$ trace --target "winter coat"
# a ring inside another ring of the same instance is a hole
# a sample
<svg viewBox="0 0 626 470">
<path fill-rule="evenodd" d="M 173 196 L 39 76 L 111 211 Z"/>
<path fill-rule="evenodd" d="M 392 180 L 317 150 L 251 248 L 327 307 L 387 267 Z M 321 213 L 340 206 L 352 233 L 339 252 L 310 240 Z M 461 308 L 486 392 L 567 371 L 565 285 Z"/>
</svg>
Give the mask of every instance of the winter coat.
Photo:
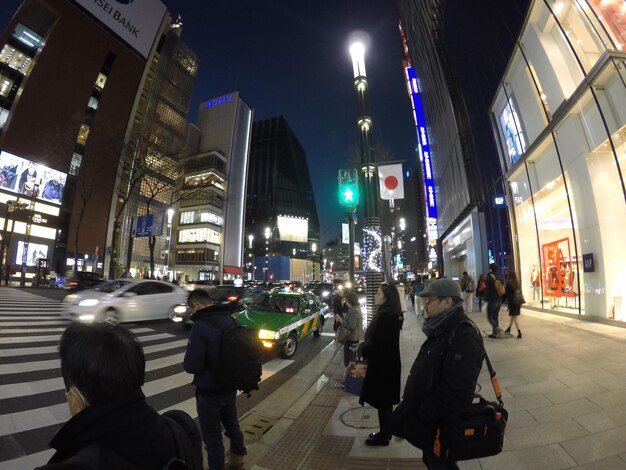
<svg viewBox="0 0 626 470">
<path fill-rule="evenodd" d="M 216 376 L 219 366 L 222 329 L 234 328 L 235 322 L 231 315 L 231 305 L 215 304 L 196 312 L 191 318 L 194 322 L 189 338 L 184 358 L 183 365 L 186 372 L 194 374 L 193 383 L 200 392 L 212 394 L 219 394 L 231 391 L 222 389 L 218 384 Z"/>
<path fill-rule="evenodd" d="M 418 415 L 420 423 L 423 427 L 419 433 L 427 439 L 426 443 L 431 449 L 436 429 L 450 414 L 460 410 L 472 402 L 483 359 L 482 337 L 471 324 L 465 324 L 458 327 L 450 344 L 449 342 L 451 333 L 462 321 L 469 319 L 460 305 L 443 328 L 441 333 L 429 336 L 423 344 L 413 364 L 405 386 L 403 398 L 413 403 Z"/>
<path fill-rule="evenodd" d="M 350 331 L 345 341 L 356 342 L 363 340 L 363 321 L 362 312 L 360 306 L 353 306 L 344 314 L 343 321 L 344 327 Z"/>
<path fill-rule="evenodd" d="M 177 456 L 174 438 L 168 426 L 157 412 L 148 405 L 142 392 L 104 402 L 90 405 L 73 417 L 61 427 L 51 441 L 50 446 L 56 450 L 49 463 L 35 470 L 50 470 L 76 468 L 69 462 L 63 463 L 88 446 L 95 445 L 110 450 L 138 469 L 147 470 L 157 470 L 166 464 L 169 459 Z M 119 468 L 117 464 L 107 460 L 107 454 L 97 454 L 95 469 Z"/>
<path fill-rule="evenodd" d="M 516 305 L 513 300 L 516 288 L 510 281 L 506 286 L 506 291 L 504 297 L 507 303 L 508 307 L 508 312 L 510 316 L 515 316 L 520 315 L 521 311 L 521 305 Z"/>
<path fill-rule="evenodd" d="M 377 409 L 399 403 L 401 382 L 401 363 L 399 345 L 400 324 L 399 319 L 400 312 L 394 312 L 386 305 L 381 305 L 372 320 L 365 333 L 365 340 L 360 348 L 361 354 L 367 361 L 368 366 L 359 401 L 361 405 L 368 403 Z"/>
</svg>

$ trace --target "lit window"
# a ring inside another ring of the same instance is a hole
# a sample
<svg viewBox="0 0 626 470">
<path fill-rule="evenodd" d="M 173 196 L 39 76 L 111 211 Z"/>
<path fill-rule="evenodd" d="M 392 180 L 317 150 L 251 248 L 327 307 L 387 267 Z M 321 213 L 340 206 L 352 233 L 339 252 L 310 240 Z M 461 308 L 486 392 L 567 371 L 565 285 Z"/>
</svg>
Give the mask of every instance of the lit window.
<svg viewBox="0 0 626 470">
<path fill-rule="evenodd" d="M 89 98 L 88 107 L 89 108 L 94 110 L 98 110 L 99 100 L 93 96 Z"/>
<path fill-rule="evenodd" d="M 106 75 L 101 72 L 100 72 L 95 83 L 95 87 L 100 90 L 102 90 L 104 87 L 106 83 L 107 79 L 107 75 Z"/>
<path fill-rule="evenodd" d="M 11 90 L 14 82 L 8 77 L 0 73 L 0 96 L 7 98 Z"/>
<path fill-rule="evenodd" d="M 20 41 L 30 47 L 40 49 L 44 47 L 44 38 L 22 24 L 18 23 L 13 33 L 13 36 Z"/>
<path fill-rule="evenodd" d="M 84 146 L 85 145 L 89 135 L 90 127 L 84 124 L 82 124 L 80 129 L 77 140 L 77 143 Z"/>
</svg>

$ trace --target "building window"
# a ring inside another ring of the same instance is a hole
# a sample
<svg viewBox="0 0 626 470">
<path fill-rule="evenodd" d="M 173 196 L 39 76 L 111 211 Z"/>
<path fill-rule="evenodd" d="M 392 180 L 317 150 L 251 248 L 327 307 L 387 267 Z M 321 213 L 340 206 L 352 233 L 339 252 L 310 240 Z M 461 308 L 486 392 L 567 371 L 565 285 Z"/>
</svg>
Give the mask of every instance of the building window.
<svg viewBox="0 0 626 470">
<path fill-rule="evenodd" d="M 102 91 L 105 86 L 107 79 L 107 75 L 103 74 L 105 73 L 100 72 L 97 78 L 94 86 L 98 91 Z"/>
<path fill-rule="evenodd" d="M 32 30 L 20 23 L 18 23 L 12 35 L 21 42 L 30 47 L 34 49 L 41 49 L 45 46 L 43 37 L 39 35 Z"/>
<path fill-rule="evenodd" d="M 80 166 L 81 168 L 82 160 L 83 156 L 81 154 L 77 153 L 73 153 L 71 162 L 70 167 L 69 174 L 76 176 L 79 174 Z"/>
<path fill-rule="evenodd" d="M 32 63 L 32 58 L 26 54 L 16 49 L 9 44 L 5 44 L 0 54 L 0 62 L 6 63 L 11 68 L 18 71 L 24 75 L 27 75 L 30 70 Z"/>
<path fill-rule="evenodd" d="M 90 127 L 84 124 L 82 124 L 78 134 L 77 143 L 84 146 L 86 143 L 89 135 Z"/>
<path fill-rule="evenodd" d="M 0 97 L 2 97 L 7 98 L 9 95 L 13 86 L 14 82 L 12 79 L 0 72 Z"/>
<path fill-rule="evenodd" d="M 615 45 L 618 50 L 626 50 L 626 11 L 623 1 L 613 0 L 591 0 L 590 2 L 597 13 L 597 16 L 606 27 Z"/>
<path fill-rule="evenodd" d="M 499 116 L 499 120 L 509 161 L 513 165 L 521 158 L 526 148 L 526 142 L 521 127 L 521 125 L 512 96 L 507 101 Z"/>
<path fill-rule="evenodd" d="M 98 98 L 91 96 L 89 99 L 88 104 L 88 108 L 93 110 L 97 110 L 99 105 L 99 101 Z"/>
<path fill-rule="evenodd" d="M 220 233 L 205 227 L 199 227 L 197 228 L 187 229 L 183 230 L 179 230 L 178 235 L 178 243 L 206 243 L 221 244 L 221 237 Z"/>
</svg>

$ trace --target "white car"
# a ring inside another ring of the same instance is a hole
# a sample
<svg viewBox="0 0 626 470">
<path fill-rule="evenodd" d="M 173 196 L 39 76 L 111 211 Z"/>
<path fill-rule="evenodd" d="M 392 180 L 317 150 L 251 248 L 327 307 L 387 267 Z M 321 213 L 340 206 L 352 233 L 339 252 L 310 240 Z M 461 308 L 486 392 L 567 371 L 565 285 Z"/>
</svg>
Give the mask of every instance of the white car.
<svg viewBox="0 0 626 470">
<path fill-rule="evenodd" d="M 74 320 L 85 322 L 107 322 L 115 324 L 122 322 L 130 322 L 157 319 L 168 319 L 178 309 L 186 310 L 187 291 L 173 284 L 151 280 L 119 279 L 105 282 L 91 289 L 83 290 L 65 297 L 63 301 L 64 315 Z"/>
</svg>

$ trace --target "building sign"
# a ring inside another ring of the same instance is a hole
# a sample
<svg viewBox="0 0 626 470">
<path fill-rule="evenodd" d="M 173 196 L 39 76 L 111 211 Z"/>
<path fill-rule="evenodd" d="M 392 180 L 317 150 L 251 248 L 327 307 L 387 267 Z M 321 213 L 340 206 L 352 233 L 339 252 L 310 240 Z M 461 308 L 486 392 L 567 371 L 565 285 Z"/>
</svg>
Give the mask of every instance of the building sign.
<svg viewBox="0 0 626 470">
<path fill-rule="evenodd" d="M 116 35 L 137 51 L 146 59 L 149 55 L 153 44 L 157 36 L 166 11 L 166 6 L 157 0 L 73 0 L 105 25 Z"/>
<path fill-rule="evenodd" d="M 427 127 L 415 70 L 413 67 L 406 67 L 407 86 L 412 103 L 413 111 L 417 130 L 419 146 L 423 169 L 425 188 L 425 195 L 427 204 L 428 218 L 437 218 L 437 210 L 435 184 L 432 166 Z"/>
<path fill-rule="evenodd" d="M 232 99 L 232 95 L 227 95 L 214 99 L 210 100 L 204 103 L 204 107 L 206 108 L 210 108 L 218 105 L 223 103 L 230 102 Z"/>
<path fill-rule="evenodd" d="M 280 240 L 285 241 L 307 243 L 308 241 L 308 219 L 289 216 L 285 216 L 279 215 L 277 218 Z"/>
<path fill-rule="evenodd" d="M 33 197 L 54 203 L 61 204 L 67 176 L 66 174 L 37 163 L 24 159 L 4 151 L 0 152 L 0 189 L 7 190 L 18 194 L 22 194 L 29 198 Z"/>
<path fill-rule="evenodd" d="M 18 241 L 15 259 L 15 263 L 18 265 L 32 266 L 36 266 L 38 258 L 48 258 L 48 246 L 31 242 L 26 245 L 24 241 Z"/>
<path fill-rule="evenodd" d="M 594 259 L 593 253 L 582 254 L 583 260 L 583 269 L 585 273 L 590 272 L 595 272 Z"/>
<path fill-rule="evenodd" d="M 342 244 L 349 244 L 349 224 L 347 223 L 342 223 Z"/>
<path fill-rule="evenodd" d="M 498 207 L 500 206 L 504 206 L 505 204 L 505 197 L 501 195 L 497 195 L 495 196 L 494 197 L 494 205 Z"/>
</svg>

